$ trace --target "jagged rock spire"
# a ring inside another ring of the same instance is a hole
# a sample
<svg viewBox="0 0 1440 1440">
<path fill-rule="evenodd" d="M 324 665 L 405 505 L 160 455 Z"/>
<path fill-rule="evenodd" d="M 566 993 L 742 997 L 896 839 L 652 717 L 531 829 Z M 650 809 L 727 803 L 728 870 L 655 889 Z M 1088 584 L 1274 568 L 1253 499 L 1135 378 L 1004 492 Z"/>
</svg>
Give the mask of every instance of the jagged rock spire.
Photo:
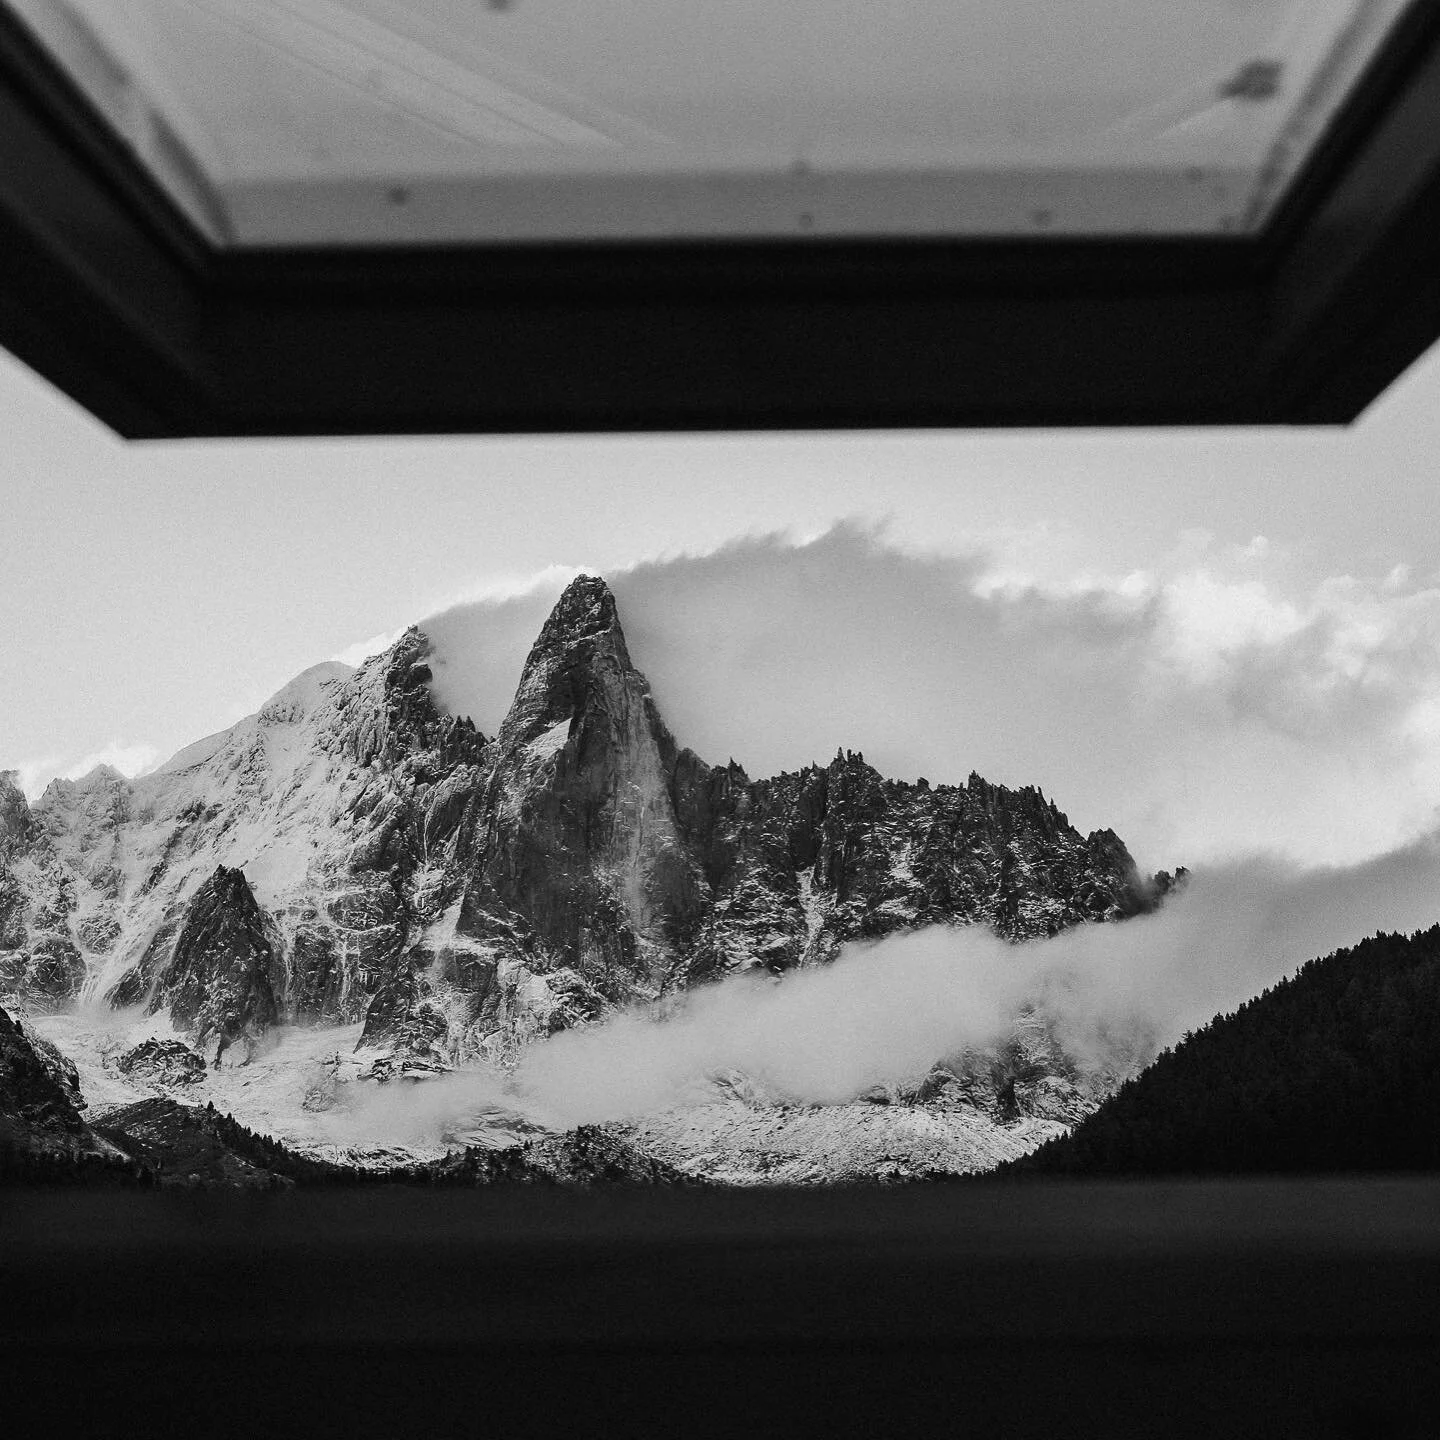
<svg viewBox="0 0 1440 1440">
<path fill-rule="evenodd" d="M 498 736 L 502 747 L 525 744 L 584 710 L 600 689 L 618 684 L 648 694 L 648 686 L 632 665 L 618 617 L 614 596 L 603 578 L 582 575 L 571 581 L 552 610 L 527 657 L 516 695 Z"/>
<path fill-rule="evenodd" d="M 565 589 L 529 653 L 517 694 L 500 730 L 476 847 L 481 857 L 479 881 L 468 894 L 467 923 L 478 928 L 499 909 L 526 916 L 545 947 L 583 964 L 589 975 L 644 968 L 639 948 L 686 920 L 699 902 L 694 873 L 677 826 L 672 789 L 676 748 L 652 701 L 647 680 L 632 664 L 609 586 L 599 577 L 580 576 Z"/>
<path fill-rule="evenodd" d="M 560 641 L 576 641 L 618 627 L 616 603 L 612 592 L 604 578 L 581 574 L 569 583 L 547 618 L 534 648 L 541 649 Z"/>
<path fill-rule="evenodd" d="M 176 1024 L 193 1029 L 197 1044 L 214 1049 L 216 1061 L 233 1042 L 252 1039 L 278 1020 L 278 1010 L 269 975 L 273 957 L 262 914 L 242 870 L 220 865 L 191 899 L 168 966 L 161 975 L 149 1007 L 152 1013 L 167 1005 Z"/>
<path fill-rule="evenodd" d="M 420 628 L 411 625 L 384 653 L 372 657 L 336 695 L 334 716 L 321 741 L 333 753 L 342 754 L 360 764 L 394 765 L 401 756 L 423 750 L 435 751 L 446 764 L 479 761 L 487 743 L 468 718 L 441 714 L 432 698 L 431 640 Z"/>
</svg>

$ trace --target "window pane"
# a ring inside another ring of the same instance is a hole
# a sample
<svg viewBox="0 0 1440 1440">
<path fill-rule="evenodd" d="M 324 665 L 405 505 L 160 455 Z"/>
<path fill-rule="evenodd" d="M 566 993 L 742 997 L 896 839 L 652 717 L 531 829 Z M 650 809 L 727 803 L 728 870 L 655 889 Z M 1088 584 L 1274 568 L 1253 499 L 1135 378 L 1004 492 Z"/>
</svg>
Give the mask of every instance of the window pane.
<svg viewBox="0 0 1440 1440">
<path fill-rule="evenodd" d="M 178 201 L 215 238 L 241 244 L 425 242 L 643 236 L 1236 234 L 1260 227 L 1409 0 L 775 0 L 706 5 L 684 0 L 355 0 L 9 0 Z"/>
</svg>

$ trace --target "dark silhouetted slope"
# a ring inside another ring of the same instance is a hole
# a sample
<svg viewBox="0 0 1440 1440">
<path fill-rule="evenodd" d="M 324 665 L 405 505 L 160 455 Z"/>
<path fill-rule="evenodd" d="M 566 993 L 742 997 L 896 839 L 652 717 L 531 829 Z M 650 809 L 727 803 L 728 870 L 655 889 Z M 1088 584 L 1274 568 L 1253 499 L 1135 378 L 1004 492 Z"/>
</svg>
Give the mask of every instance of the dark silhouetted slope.
<svg viewBox="0 0 1440 1440">
<path fill-rule="evenodd" d="M 1187 1037 L 1120 1090 L 1070 1133 L 1007 1167 L 1005 1172 L 1113 1175 L 1440 1170 L 1440 929 L 1439 925 L 1413 935 L 1382 934 L 1301 967 L 1297 974 Z"/>
</svg>

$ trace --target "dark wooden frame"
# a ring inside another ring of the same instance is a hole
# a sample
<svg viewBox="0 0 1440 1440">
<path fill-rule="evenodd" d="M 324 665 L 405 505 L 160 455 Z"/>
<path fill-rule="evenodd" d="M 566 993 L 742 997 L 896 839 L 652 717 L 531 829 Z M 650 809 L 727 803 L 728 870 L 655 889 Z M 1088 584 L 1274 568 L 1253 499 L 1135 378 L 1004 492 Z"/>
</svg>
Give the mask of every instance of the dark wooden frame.
<svg viewBox="0 0 1440 1440">
<path fill-rule="evenodd" d="M 1440 333 L 1440 5 L 1425 2 L 1407 15 L 1263 235 L 1225 240 L 749 242 L 228 251 L 205 244 L 24 30 L 0 10 L 0 342 L 125 437 L 967 426 L 1346 424 Z"/>
</svg>

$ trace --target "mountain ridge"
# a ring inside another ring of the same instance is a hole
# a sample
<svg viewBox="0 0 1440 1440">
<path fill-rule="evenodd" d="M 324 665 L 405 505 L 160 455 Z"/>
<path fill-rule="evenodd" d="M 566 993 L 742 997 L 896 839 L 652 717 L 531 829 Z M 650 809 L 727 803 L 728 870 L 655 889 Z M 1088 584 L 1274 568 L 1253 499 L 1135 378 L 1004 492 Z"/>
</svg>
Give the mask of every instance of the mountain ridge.
<svg viewBox="0 0 1440 1440">
<path fill-rule="evenodd" d="M 1048 935 L 1075 924 L 1124 918 L 1154 907 L 1173 883 L 1166 873 L 1145 880 L 1113 830 L 1082 836 L 1039 790 L 991 785 L 972 772 L 964 786 L 887 780 L 856 752 L 756 781 L 734 762 L 713 767 L 675 740 L 629 653 L 613 594 L 601 578 L 581 575 L 566 588 L 529 651 L 511 706 L 494 738 L 438 708 L 431 692 L 433 642 L 416 626 L 359 668 L 313 666 L 232 729 L 193 744 L 133 782 L 106 773 L 51 788 L 31 807 L 12 782 L 0 781 L 0 994 L 42 1010 L 87 1000 L 160 1009 L 216 1063 L 241 1063 L 247 1047 L 273 1023 L 365 1023 L 359 1047 L 424 1067 L 514 1057 L 531 1039 L 756 965 L 776 973 L 829 960 L 841 945 L 927 924 L 984 924 L 1011 941 Z M 191 953 L 197 900 L 226 875 L 231 911 L 249 916 L 190 978 L 201 992 L 235 980 L 256 1002 L 246 1007 L 177 1003 L 176 963 Z"/>
</svg>

